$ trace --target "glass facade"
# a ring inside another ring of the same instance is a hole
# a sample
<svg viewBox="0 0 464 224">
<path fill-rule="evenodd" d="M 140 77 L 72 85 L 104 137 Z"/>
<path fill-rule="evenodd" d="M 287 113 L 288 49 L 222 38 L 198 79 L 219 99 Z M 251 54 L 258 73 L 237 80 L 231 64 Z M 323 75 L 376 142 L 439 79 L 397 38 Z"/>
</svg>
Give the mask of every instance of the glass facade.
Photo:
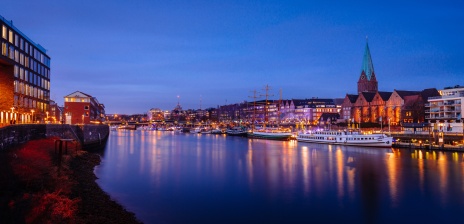
<svg viewBox="0 0 464 224">
<path fill-rule="evenodd" d="M 49 110 L 50 92 L 50 58 L 43 47 L 37 44 L 32 41 L 20 31 L 9 21 L 0 16 L 1 37 L 0 40 L 1 44 L 0 59 L 0 63 L 6 66 L 12 66 L 14 80 L 13 87 L 14 96 L 13 97 L 13 105 L 8 106 L 16 108 L 14 112 L 22 114 L 29 113 L 34 110 L 36 116 Z M 8 71 L 3 71 L 0 75 L 8 75 Z"/>
</svg>

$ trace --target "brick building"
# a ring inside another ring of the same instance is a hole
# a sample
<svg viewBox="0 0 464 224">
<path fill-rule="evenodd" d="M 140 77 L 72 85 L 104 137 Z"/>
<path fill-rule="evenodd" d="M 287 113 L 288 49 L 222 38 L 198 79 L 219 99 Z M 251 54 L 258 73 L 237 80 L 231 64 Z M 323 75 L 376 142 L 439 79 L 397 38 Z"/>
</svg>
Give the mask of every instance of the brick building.
<svg viewBox="0 0 464 224">
<path fill-rule="evenodd" d="M 50 108 L 48 112 L 48 114 L 46 114 L 46 118 L 45 119 L 47 123 L 64 123 L 63 120 L 63 108 L 59 106 L 58 105 L 55 101 L 51 100 L 50 103 Z"/>
<path fill-rule="evenodd" d="M 79 124 L 100 123 L 105 120 L 105 109 L 103 104 L 100 104 L 96 98 L 92 96 L 82 92 L 76 91 L 64 97 L 64 106 L 65 124 Z"/>
<path fill-rule="evenodd" d="M 378 123 L 395 125 L 399 125 L 407 123 L 423 123 L 425 120 L 425 104 L 428 97 L 438 96 L 439 94 L 437 90 L 433 88 L 427 89 L 420 91 L 413 91 L 395 90 L 392 92 L 386 92 L 378 91 L 378 83 L 376 79 L 368 44 L 366 43 L 362 66 L 362 70 L 358 82 L 358 94 L 346 94 L 345 98 L 342 105 L 341 118 L 349 123 Z"/>
</svg>

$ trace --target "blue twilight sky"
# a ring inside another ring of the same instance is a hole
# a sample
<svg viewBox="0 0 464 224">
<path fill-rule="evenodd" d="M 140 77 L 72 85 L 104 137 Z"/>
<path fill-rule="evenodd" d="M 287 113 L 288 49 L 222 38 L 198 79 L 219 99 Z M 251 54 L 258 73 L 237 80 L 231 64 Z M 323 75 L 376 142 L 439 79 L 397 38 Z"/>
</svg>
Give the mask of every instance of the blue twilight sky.
<svg viewBox="0 0 464 224">
<path fill-rule="evenodd" d="M 107 113 L 143 113 L 151 108 L 174 109 L 180 95 L 180 104 L 185 109 L 195 109 L 253 100 L 251 91 L 256 90 L 262 92 L 266 84 L 272 87 L 273 99 L 278 99 L 280 88 L 284 99 L 317 97 L 324 98 L 343 98 L 346 93 L 356 93 L 367 36 L 380 91 L 407 90 L 420 90 L 433 87 L 439 89 L 447 86 L 464 85 L 464 1 L 458 1 L 306 1 L 278 0 L 259 1 L 253 0 L 190 1 L 184 0 L 161 1 L 155 0 L 43 0 L 39 1 L 21 0 L 1 0 L 0 15 L 13 22 L 15 26 L 32 39 L 46 48 L 51 59 L 51 97 L 62 106 L 64 96 L 78 90 L 94 96 L 105 105 Z"/>
</svg>

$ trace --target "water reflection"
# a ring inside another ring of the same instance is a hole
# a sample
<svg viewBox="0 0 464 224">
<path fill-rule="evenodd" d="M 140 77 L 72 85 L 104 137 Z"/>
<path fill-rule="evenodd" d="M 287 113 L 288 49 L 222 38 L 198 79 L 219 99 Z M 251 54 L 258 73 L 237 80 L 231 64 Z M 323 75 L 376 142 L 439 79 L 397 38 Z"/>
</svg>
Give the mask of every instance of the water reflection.
<svg viewBox="0 0 464 224">
<path fill-rule="evenodd" d="M 460 218 L 454 212 L 464 210 L 463 195 L 464 157 L 462 153 L 448 153 L 432 151 L 365 148 L 273 141 L 216 135 L 179 134 L 171 132 L 116 131 L 111 133 L 101 166 L 96 169 L 99 185 L 145 222 L 184 223 L 283 223 L 305 220 L 322 221 L 330 223 L 346 221 L 354 222 L 381 223 L 396 221 L 451 221 Z M 429 218 L 422 217 L 425 212 Z"/>
</svg>

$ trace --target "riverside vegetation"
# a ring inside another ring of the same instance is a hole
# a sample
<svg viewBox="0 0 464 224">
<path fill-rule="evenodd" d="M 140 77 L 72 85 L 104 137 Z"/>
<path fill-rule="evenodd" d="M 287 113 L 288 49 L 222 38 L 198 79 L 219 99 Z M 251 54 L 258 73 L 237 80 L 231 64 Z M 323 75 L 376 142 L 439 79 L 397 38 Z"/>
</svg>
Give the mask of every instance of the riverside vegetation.
<svg viewBox="0 0 464 224">
<path fill-rule="evenodd" d="M 98 185 L 95 181 L 97 179 L 93 171 L 94 167 L 100 163 L 100 158 L 98 154 L 73 149 L 68 151 L 69 154 L 60 156 L 54 151 L 54 144 L 55 138 L 50 138 L 30 141 L 17 147 L 0 153 L 0 223 L 140 223 L 133 213 L 129 212 L 116 202 L 111 199 Z"/>
</svg>

